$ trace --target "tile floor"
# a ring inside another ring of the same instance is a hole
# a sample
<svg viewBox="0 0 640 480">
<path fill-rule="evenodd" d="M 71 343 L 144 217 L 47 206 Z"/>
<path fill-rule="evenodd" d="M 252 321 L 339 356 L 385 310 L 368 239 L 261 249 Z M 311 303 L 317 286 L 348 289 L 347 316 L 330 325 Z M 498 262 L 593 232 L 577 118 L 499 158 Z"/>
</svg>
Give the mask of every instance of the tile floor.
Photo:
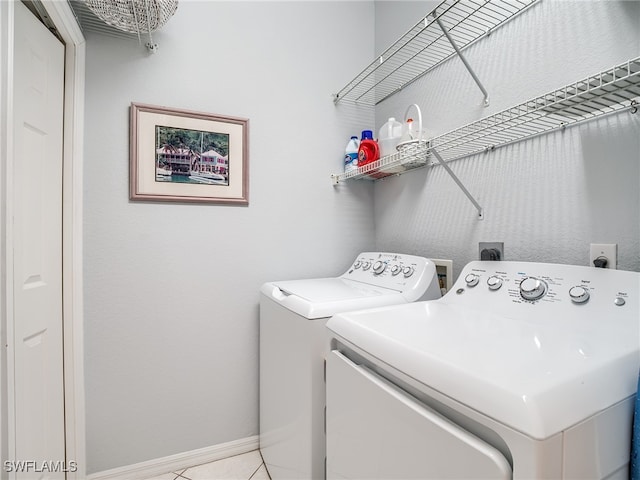
<svg viewBox="0 0 640 480">
<path fill-rule="evenodd" d="M 175 472 L 171 472 L 153 477 L 146 480 L 270 480 L 259 450 L 255 450 L 244 454 L 234 456 L 206 464 L 195 466 Z"/>
</svg>

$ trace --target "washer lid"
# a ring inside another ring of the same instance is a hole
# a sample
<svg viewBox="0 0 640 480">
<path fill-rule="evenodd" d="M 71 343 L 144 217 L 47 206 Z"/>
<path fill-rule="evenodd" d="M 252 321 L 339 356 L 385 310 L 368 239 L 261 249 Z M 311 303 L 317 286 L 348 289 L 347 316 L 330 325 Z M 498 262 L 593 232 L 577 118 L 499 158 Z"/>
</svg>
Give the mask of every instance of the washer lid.
<svg viewBox="0 0 640 480">
<path fill-rule="evenodd" d="M 423 384 L 535 439 L 545 439 L 634 394 L 640 363 L 640 327 L 637 317 L 630 315 L 613 322 L 600 318 L 593 322 L 578 318 L 560 321 L 544 321 L 518 320 L 439 301 L 429 301 L 335 315 L 326 325 L 331 331 L 366 352 Z"/>
<path fill-rule="evenodd" d="M 263 285 L 261 289 L 262 294 L 279 303 L 290 310 L 309 319 L 330 317 L 336 313 L 407 302 L 399 291 L 341 278 L 322 278 L 275 282 L 270 282 Z"/>
</svg>

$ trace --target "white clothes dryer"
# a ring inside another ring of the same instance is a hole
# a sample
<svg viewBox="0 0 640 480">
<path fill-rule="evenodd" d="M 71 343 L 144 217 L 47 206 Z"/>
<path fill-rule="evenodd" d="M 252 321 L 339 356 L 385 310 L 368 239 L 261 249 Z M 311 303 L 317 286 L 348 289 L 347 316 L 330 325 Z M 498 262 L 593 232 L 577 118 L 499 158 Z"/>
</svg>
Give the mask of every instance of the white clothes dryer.
<svg viewBox="0 0 640 480">
<path fill-rule="evenodd" d="M 327 360 L 327 479 L 628 479 L 633 408 L 640 365 L 640 273 L 564 265 L 517 262 L 472 262 L 465 267 L 452 290 L 438 300 L 338 314 L 328 322 L 331 350 Z"/>
<path fill-rule="evenodd" d="M 270 476 L 273 480 L 286 479 L 323 479 L 325 475 L 325 448 L 324 415 L 325 399 L 324 366 L 327 343 L 326 321 L 335 313 L 385 305 L 402 304 L 419 300 L 437 298 L 441 296 L 434 262 L 422 257 L 391 253 L 366 252 L 361 254 L 344 274 L 335 278 L 308 279 L 265 283 L 261 288 L 260 307 L 260 449 Z"/>
</svg>

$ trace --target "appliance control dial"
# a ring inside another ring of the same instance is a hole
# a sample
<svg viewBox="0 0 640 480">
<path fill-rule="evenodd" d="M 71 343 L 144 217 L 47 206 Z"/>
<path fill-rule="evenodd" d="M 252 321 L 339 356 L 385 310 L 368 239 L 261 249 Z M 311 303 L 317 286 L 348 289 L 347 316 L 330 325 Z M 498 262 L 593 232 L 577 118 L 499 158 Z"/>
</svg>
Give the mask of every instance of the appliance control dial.
<svg viewBox="0 0 640 480">
<path fill-rule="evenodd" d="M 465 277 L 465 281 L 467 285 L 467 286 L 472 287 L 476 286 L 479 282 L 479 276 L 475 274 L 471 273 Z"/>
<path fill-rule="evenodd" d="M 407 278 L 413 275 L 414 271 L 414 268 L 410 266 L 407 266 L 403 268 L 403 274 L 405 278 Z"/>
<path fill-rule="evenodd" d="M 379 275 L 385 271 L 387 264 L 384 262 L 377 260 L 373 265 L 373 269 L 374 273 Z"/>
<path fill-rule="evenodd" d="M 368 261 L 364 261 L 362 265 L 362 269 L 366 271 L 367 270 L 371 267 L 371 263 Z"/>
<path fill-rule="evenodd" d="M 360 260 L 357 260 L 354 264 L 354 268 L 357 269 L 359 269 L 361 267 L 362 263 Z"/>
<path fill-rule="evenodd" d="M 547 286 L 545 282 L 537 278 L 533 277 L 526 277 L 521 281 L 520 286 L 520 293 L 522 297 L 526 300 L 536 300 L 542 298 L 546 294 L 547 290 Z"/>
<path fill-rule="evenodd" d="M 487 284 L 489 289 L 492 290 L 496 290 L 500 289 L 503 283 L 503 279 L 497 276 L 492 276 L 487 279 Z"/>
<path fill-rule="evenodd" d="M 396 264 L 391 267 L 391 272 L 393 276 L 395 276 L 399 274 L 402 270 L 401 266 Z"/>
<path fill-rule="evenodd" d="M 581 286 L 575 286 L 569 289 L 569 294 L 571 301 L 578 304 L 585 303 L 589 300 L 590 295 L 588 290 Z"/>
</svg>

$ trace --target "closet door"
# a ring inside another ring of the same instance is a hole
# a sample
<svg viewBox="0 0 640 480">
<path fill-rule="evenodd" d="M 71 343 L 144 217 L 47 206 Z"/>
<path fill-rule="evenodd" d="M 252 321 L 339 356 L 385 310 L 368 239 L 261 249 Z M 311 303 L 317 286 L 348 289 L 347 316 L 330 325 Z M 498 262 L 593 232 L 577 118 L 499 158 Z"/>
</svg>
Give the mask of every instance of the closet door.
<svg viewBox="0 0 640 480">
<path fill-rule="evenodd" d="M 14 363 L 13 422 L 14 435 L 10 442 L 14 447 L 15 461 L 37 462 L 18 471 L 17 478 L 64 478 L 65 444 L 64 415 L 62 311 L 62 209 L 64 46 L 21 2 L 14 2 L 15 13 L 14 90 L 14 141 L 12 213 L 13 249 L 13 359 Z"/>
<path fill-rule="evenodd" d="M 365 367 L 357 365 L 337 351 L 332 351 L 327 361 L 327 479 L 439 479 L 494 479 L 506 480 L 512 478 L 512 470 L 507 460 L 499 451 L 429 408 Z"/>
</svg>

